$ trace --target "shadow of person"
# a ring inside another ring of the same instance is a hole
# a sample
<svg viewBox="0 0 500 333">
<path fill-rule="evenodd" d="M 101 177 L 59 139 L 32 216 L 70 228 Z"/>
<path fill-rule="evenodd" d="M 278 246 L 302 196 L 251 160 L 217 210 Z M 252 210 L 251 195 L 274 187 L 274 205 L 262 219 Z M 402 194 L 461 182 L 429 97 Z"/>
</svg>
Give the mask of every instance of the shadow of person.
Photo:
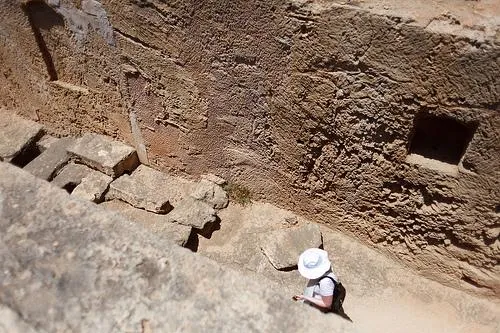
<svg viewBox="0 0 500 333">
<path fill-rule="evenodd" d="M 347 315 L 342 307 L 341 307 L 338 312 L 332 312 L 335 314 L 351 322 L 353 322 L 353 320 Z"/>
</svg>

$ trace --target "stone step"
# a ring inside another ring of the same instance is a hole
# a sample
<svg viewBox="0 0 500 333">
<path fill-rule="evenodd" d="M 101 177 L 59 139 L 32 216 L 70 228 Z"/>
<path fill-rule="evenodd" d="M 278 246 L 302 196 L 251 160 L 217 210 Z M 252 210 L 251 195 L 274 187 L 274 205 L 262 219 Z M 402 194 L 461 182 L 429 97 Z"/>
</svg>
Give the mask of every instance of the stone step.
<svg viewBox="0 0 500 333">
<path fill-rule="evenodd" d="M 81 164 L 69 163 L 57 174 L 52 181 L 53 184 L 61 188 L 65 189 L 74 196 L 78 197 L 82 199 L 98 203 L 102 201 L 104 195 L 113 179 L 109 176 Z"/>
<path fill-rule="evenodd" d="M 114 180 L 110 176 L 96 171 L 84 177 L 79 185 L 72 191 L 71 195 L 78 198 L 96 203 L 100 203 L 104 200 L 104 196 L 109 187 L 110 183 Z"/>
<path fill-rule="evenodd" d="M 117 200 L 102 202 L 100 206 L 110 210 L 115 211 L 129 219 L 137 222 L 161 237 L 171 240 L 178 245 L 182 246 L 186 245 L 191 233 L 191 227 L 171 222 L 167 216 L 153 213 L 140 209 L 134 207 L 124 202 Z"/>
<path fill-rule="evenodd" d="M 154 332 L 236 332 L 253 330 L 259 332 L 355 332 L 352 324 L 334 315 L 324 315 L 316 310 L 291 301 L 281 290 L 280 286 L 264 278 L 252 279 L 227 267 L 182 248 L 139 225 L 92 203 L 74 199 L 64 191 L 31 175 L 23 170 L 6 163 L 0 163 L 0 302 L 0 322 L 9 325 L 4 329 L 10 332 L 19 327 L 30 331 L 26 326 L 41 332 L 141 332 L 141 324 Z M 14 311 L 4 311 L 5 307 Z"/>
<path fill-rule="evenodd" d="M 215 209 L 205 202 L 201 201 L 189 196 L 187 196 L 177 205 L 167 217 L 173 223 L 177 223 L 183 225 L 190 226 L 199 229 L 203 229 L 208 224 L 216 222 L 217 217 Z"/>
<path fill-rule="evenodd" d="M 140 164 L 135 149 L 120 142 L 105 136 L 92 133 L 87 133 L 76 141 L 68 150 L 70 154 L 75 157 L 83 163 L 114 178 L 121 176 L 123 173 L 132 171 Z"/>
<path fill-rule="evenodd" d="M 62 138 L 55 142 L 48 148 L 24 167 L 25 170 L 37 177 L 48 181 L 52 179 L 55 175 L 64 165 L 68 163 L 70 156 L 67 151 L 68 147 L 72 145 L 75 141 L 73 138 Z"/>
<path fill-rule="evenodd" d="M 106 194 L 106 200 L 121 200 L 135 207 L 159 214 L 167 214 L 171 222 L 193 227 L 199 229 L 203 229 L 205 225 L 217 221 L 216 209 L 222 209 L 228 205 L 228 197 L 225 191 L 218 185 L 208 180 L 204 179 L 197 183 L 177 177 L 173 177 L 141 164 L 131 175 L 123 175 L 111 183 L 109 190 Z"/>
<path fill-rule="evenodd" d="M 229 202 L 228 196 L 226 192 L 223 188 L 212 181 L 206 179 L 202 179 L 194 186 L 190 194 L 194 198 L 201 201 L 205 202 L 211 206 L 216 209 L 221 209 L 226 208 Z"/>
<path fill-rule="evenodd" d="M 106 200 L 121 200 L 135 207 L 159 214 L 165 214 L 172 210 L 172 207 L 165 192 L 160 189 L 156 189 L 152 187 L 147 186 L 142 183 L 135 180 L 133 176 L 125 174 L 112 182 L 106 195 Z"/>
<path fill-rule="evenodd" d="M 174 207 L 178 205 L 180 201 L 191 193 L 195 184 L 193 181 L 168 175 L 145 165 L 140 165 L 131 175 L 132 181 L 148 191 L 158 192 L 168 200 Z"/>
<path fill-rule="evenodd" d="M 59 173 L 53 178 L 52 183 L 57 186 L 61 188 L 66 188 L 69 186 L 74 185 L 74 187 L 81 183 L 82 179 L 95 171 L 86 166 L 81 164 L 69 163 L 61 169 Z"/>
<path fill-rule="evenodd" d="M 36 144 L 40 152 L 44 152 L 46 150 L 53 144 L 59 140 L 59 138 L 46 134 L 37 141 Z"/>
<path fill-rule="evenodd" d="M 3 109 L 0 109 L 0 159 L 9 162 L 24 151 L 40 137 L 43 135 L 43 126 L 32 121 L 24 119 Z"/>
</svg>

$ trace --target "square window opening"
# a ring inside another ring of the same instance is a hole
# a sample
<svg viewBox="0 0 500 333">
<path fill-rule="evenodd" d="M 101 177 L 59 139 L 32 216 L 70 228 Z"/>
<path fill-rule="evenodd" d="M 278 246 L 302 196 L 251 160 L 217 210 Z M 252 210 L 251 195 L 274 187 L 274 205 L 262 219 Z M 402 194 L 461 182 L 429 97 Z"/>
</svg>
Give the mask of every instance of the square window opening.
<svg viewBox="0 0 500 333">
<path fill-rule="evenodd" d="M 410 142 L 409 149 L 409 153 L 420 155 L 426 158 L 431 159 L 450 164 L 457 165 L 459 164 L 477 128 L 477 124 L 472 123 L 466 124 L 455 119 L 451 118 L 426 114 L 420 114 L 415 118 L 413 131 Z"/>
</svg>

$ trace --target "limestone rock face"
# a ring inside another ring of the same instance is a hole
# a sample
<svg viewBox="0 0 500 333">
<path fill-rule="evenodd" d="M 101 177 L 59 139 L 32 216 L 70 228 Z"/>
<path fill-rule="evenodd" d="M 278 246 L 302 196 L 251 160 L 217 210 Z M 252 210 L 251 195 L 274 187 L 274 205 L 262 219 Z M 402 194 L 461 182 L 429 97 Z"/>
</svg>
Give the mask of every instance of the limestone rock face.
<svg viewBox="0 0 500 333">
<path fill-rule="evenodd" d="M 90 131 L 111 134 L 121 140 L 136 138 L 137 147 L 147 147 L 147 157 L 158 169 L 194 175 L 216 173 L 246 188 L 257 198 L 294 211 L 311 220 L 329 221 L 330 227 L 349 233 L 379 249 L 390 252 L 430 277 L 473 292 L 498 296 L 498 245 L 484 233 L 496 228 L 500 213 L 499 175 L 500 125 L 498 71 L 500 8 L 495 0 L 471 1 L 412 1 L 234 0 L 230 2 L 187 0 L 171 5 L 151 0 L 95 1 L 23 1 L 0 1 L 0 54 L 3 72 L 0 76 L 0 105 L 12 106 L 12 111 L 31 119 L 37 117 L 51 133 L 60 137 Z M 129 116 L 132 110 L 137 122 L 132 136 Z"/>
<path fill-rule="evenodd" d="M 136 183 L 140 184 L 145 188 L 154 193 L 160 193 L 167 198 L 174 207 L 185 197 L 188 196 L 191 191 L 193 184 L 191 181 L 179 177 L 175 177 L 159 171 L 145 165 L 140 165 L 131 175 L 131 180 Z"/>
<path fill-rule="evenodd" d="M 261 242 L 261 247 L 264 253 L 275 268 L 279 270 L 284 269 L 291 268 L 297 265 L 297 260 L 301 253 L 308 248 L 319 247 L 322 243 L 321 233 L 318 225 L 312 224 L 308 224 L 298 227 L 293 227 L 285 229 L 281 229 L 270 232 Z"/>
<path fill-rule="evenodd" d="M 281 294 L 279 286 L 265 279 L 253 280 L 163 239 L 122 216 L 102 209 L 94 204 L 71 198 L 66 192 L 36 178 L 24 171 L 8 164 L 0 163 L 0 327 L 4 326 L 7 332 L 32 332 L 138 332 L 145 325 L 154 332 L 238 332 L 247 328 L 260 332 L 354 332 L 351 324 L 334 316 L 326 316 L 311 308 L 303 307 Z"/>
<path fill-rule="evenodd" d="M 103 207 L 117 212 L 132 221 L 135 221 L 139 223 L 149 230 L 158 235 L 159 237 L 168 239 L 181 246 L 184 246 L 188 240 L 191 232 L 191 228 L 192 227 L 171 222 L 168 216 L 157 214 L 136 208 L 119 200 L 113 200 L 99 204 Z"/>
<path fill-rule="evenodd" d="M 75 187 L 71 194 L 73 196 L 89 201 L 97 203 L 102 202 L 104 195 L 108 189 L 110 184 L 114 180 L 109 176 L 98 171 L 94 171 L 82 179 L 79 185 Z"/>
<path fill-rule="evenodd" d="M 173 223 L 178 223 L 184 225 L 193 227 L 199 229 L 203 229 L 207 223 L 212 223 L 216 221 L 217 217 L 215 209 L 208 204 L 204 202 L 188 196 L 180 201 L 178 205 L 168 214 L 168 219 Z"/>
<path fill-rule="evenodd" d="M 134 178 L 128 175 L 123 175 L 111 183 L 109 190 L 106 195 L 106 200 L 111 200 L 116 199 L 124 201 L 135 207 L 144 209 L 151 212 L 164 214 L 169 212 L 172 208 L 167 196 L 164 192 L 156 190 L 155 189 L 135 180 Z"/>
<path fill-rule="evenodd" d="M 108 137 L 91 133 L 87 133 L 75 142 L 68 150 L 72 155 L 79 159 L 84 163 L 95 169 L 114 177 L 118 177 L 127 171 L 132 171 L 138 166 L 139 162 L 135 149 L 124 144 L 118 141 L 115 141 Z"/>
<path fill-rule="evenodd" d="M 38 156 L 26 165 L 24 169 L 39 178 L 46 180 L 51 180 L 54 175 L 69 161 L 70 156 L 67 150 L 75 141 L 73 138 L 62 138 L 53 144 Z"/>
<path fill-rule="evenodd" d="M 24 150 L 40 136 L 42 135 L 42 125 L 36 123 L 17 116 L 2 109 L 0 109 L 0 159 L 7 161 L 10 161 Z"/>
<path fill-rule="evenodd" d="M 70 163 L 63 168 L 52 181 L 53 184 L 59 187 L 63 188 L 71 184 L 73 184 L 75 187 L 81 183 L 83 178 L 91 174 L 95 171 L 84 165 L 78 164 Z"/>
<path fill-rule="evenodd" d="M 229 201 L 227 193 L 222 188 L 222 187 L 206 179 L 203 179 L 195 185 L 192 193 L 191 194 L 192 197 L 198 200 L 204 201 L 216 209 L 221 209 L 227 207 Z"/>
</svg>

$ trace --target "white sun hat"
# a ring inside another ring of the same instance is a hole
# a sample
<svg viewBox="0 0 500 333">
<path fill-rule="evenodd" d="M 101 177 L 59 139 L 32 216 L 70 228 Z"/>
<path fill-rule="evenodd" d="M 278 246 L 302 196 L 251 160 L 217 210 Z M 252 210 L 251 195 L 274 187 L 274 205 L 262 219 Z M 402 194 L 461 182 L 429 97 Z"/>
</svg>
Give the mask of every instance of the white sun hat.
<svg viewBox="0 0 500 333">
<path fill-rule="evenodd" d="M 316 279 L 322 276 L 326 272 L 330 269 L 331 263 L 328 258 L 328 253 L 322 249 L 316 248 L 311 248 L 306 250 L 299 256 L 298 265 L 298 269 L 300 274 L 304 277 L 308 279 Z"/>
</svg>

